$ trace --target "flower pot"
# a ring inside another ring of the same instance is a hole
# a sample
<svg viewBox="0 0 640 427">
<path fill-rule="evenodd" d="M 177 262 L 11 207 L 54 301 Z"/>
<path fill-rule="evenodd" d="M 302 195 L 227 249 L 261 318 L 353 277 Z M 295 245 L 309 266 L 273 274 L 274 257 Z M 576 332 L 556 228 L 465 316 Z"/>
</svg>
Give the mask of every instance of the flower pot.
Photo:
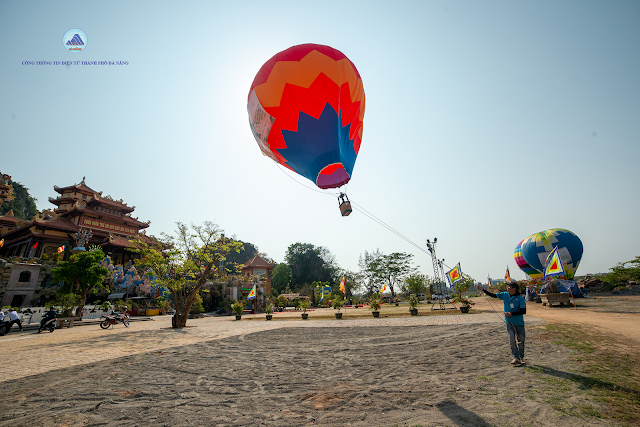
<svg viewBox="0 0 640 427">
<path fill-rule="evenodd" d="M 241 320 L 241 317 L 243 316 L 239 315 L 234 316 L 236 317 L 236 320 Z"/>
<path fill-rule="evenodd" d="M 340 319 L 342 318 L 342 314 L 344 313 L 338 312 L 336 313 L 335 314 L 336 319 Z"/>
<path fill-rule="evenodd" d="M 462 313 L 468 313 L 469 311 L 469 307 L 467 306 L 463 306 L 459 307 L 459 308 Z"/>
<path fill-rule="evenodd" d="M 302 318 L 303 319 L 307 319 L 308 317 L 308 313 L 303 313 L 301 314 Z"/>
<path fill-rule="evenodd" d="M 418 315 L 418 310 L 417 308 L 415 309 L 410 309 L 410 313 L 413 317 L 414 316 Z"/>
<path fill-rule="evenodd" d="M 372 311 L 372 313 L 373 317 L 377 317 L 375 318 L 379 317 L 380 313 L 379 311 Z"/>
<path fill-rule="evenodd" d="M 266 319 L 267 321 L 272 320 L 272 316 L 271 314 L 267 314 L 266 317 Z"/>
<path fill-rule="evenodd" d="M 395 306 L 399 306 L 399 303 L 395 303 Z"/>
</svg>

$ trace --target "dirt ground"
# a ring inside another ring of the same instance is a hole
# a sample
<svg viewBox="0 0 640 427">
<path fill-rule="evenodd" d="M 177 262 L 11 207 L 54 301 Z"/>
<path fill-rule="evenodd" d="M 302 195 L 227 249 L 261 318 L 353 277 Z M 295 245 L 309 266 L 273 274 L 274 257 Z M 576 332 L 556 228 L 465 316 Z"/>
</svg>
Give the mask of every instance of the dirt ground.
<svg viewBox="0 0 640 427">
<path fill-rule="evenodd" d="M 300 313 L 277 313 L 273 322 L 264 322 L 264 315 L 244 316 L 240 323 L 228 317 L 195 319 L 184 330 L 171 330 L 169 316 L 102 331 L 97 325 L 58 330 L 51 334 L 12 333 L 0 339 L 5 356 L 0 372 L 4 397 L 0 403 L 0 426 L 44 425 L 61 426 L 107 425 L 130 426 L 156 425 L 281 426 L 313 425 L 456 426 L 551 426 L 612 425 L 589 415 L 588 408 L 597 408 L 599 403 L 576 384 L 563 384 L 570 396 L 562 408 L 557 405 L 554 383 L 568 374 L 581 373 L 571 351 L 547 341 L 537 328 L 546 321 L 577 324 L 621 337 L 627 347 L 640 345 L 640 315 L 633 311 L 640 301 L 629 296 L 617 305 L 622 313 L 607 312 L 610 301 L 604 297 L 578 301 L 579 307 L 549 307 L 528 303 L 527 367 L 511 367 L 504 322 L 493 310 L 501 310 L 495 299 L 492 306 L 486 298 L 475 298 L 477 314 L 462 315 L 432 312 L 422 304 L 420 317 L 395 317 L 408 312 L 407 306 L 384 306 L 381 319 L 373 319 L 367 309 L 347 309 L 344 320 L 331 319 L 333 309 L 312 311 L 308 321 L 300 321 Z"/>
</svg>

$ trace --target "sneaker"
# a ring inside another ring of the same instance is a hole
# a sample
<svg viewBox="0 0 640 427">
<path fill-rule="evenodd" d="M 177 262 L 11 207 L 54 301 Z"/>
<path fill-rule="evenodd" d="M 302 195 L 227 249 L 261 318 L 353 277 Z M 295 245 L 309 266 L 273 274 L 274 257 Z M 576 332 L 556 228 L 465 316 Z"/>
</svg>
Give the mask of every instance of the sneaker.
<svg viewBox="0 0 640 427">
<path fill-rule="evenodd" d="M 510 363 L 513 365 L 518 365 L 520 362 L 521 361 L 517 358 L 514 358 Z"/>
<path fill-rule="evenodd" d="M 523 365 L 527 363 L 525 359 L 523 358 L 521 358 L 520 361 L 520 365 Z"/>
</svg>

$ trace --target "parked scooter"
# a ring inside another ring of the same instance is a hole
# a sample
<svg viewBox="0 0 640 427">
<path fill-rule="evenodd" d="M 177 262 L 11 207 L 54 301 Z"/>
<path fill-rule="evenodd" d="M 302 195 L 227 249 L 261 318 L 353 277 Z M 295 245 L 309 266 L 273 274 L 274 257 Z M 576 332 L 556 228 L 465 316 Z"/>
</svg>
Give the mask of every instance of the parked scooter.
<svg viewBox="0 0 640 427">
<path fill-rule="evenodd" d="M 108 329 L 112 325 L 114 325 L 118 323 L 122 323 L 125 327 L 129 327 L 129 316 L 125 313 L 114 312 L 110 315 L 102 315 L 101 318 L 100 327 L 103 329 Z"/>
</svg>

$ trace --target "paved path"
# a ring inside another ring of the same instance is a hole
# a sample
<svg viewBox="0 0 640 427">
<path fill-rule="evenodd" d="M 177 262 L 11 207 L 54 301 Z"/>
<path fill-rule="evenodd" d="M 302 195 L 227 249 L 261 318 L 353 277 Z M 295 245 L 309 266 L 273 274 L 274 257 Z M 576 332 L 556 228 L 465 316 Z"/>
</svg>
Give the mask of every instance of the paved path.
<svg viewBox="0 0 640 427">
<path fill-rule="evenodd" d="M 364 316 L 358 319 L 328 320 L 319 319 L 302 321 L 299 313 L 277 313 L 274 318 L 283 320 L 265 321 L 263 314 L 246 316 L 239 322 L 233 317 L 209 317 L 189 320 L 185 329 L 171 329 L 171 316 L 156 317 L 153 321 L 132 322 L 129 329 L 120 324 L 103 331 L 97 324 L 70 328 L 58 329 L 52 333 L 46 332 L 38 334 L 33 331 L 15 332 L 0 338 L 0 348 L 5 355 L 4 363 L 0 365 L 0 381 L 14 380 L 31 375 L 66 367 L 170 348 L 280 328 L 295 327 L 333 327 L 346 328 L 378 326 L 383 327 L 456 325 L 472 325 L 503 322 L 495 313 L 484 313 L 465 315 L 447 315 L 388 318 L 376 318 Z M 541 322 L 539 319 L 529 318 L 528 322 Z M 321 314 L 317 311 L 311 316 Z M 334 312 L 329 308 L 329 314 Z"/>
</svg>

